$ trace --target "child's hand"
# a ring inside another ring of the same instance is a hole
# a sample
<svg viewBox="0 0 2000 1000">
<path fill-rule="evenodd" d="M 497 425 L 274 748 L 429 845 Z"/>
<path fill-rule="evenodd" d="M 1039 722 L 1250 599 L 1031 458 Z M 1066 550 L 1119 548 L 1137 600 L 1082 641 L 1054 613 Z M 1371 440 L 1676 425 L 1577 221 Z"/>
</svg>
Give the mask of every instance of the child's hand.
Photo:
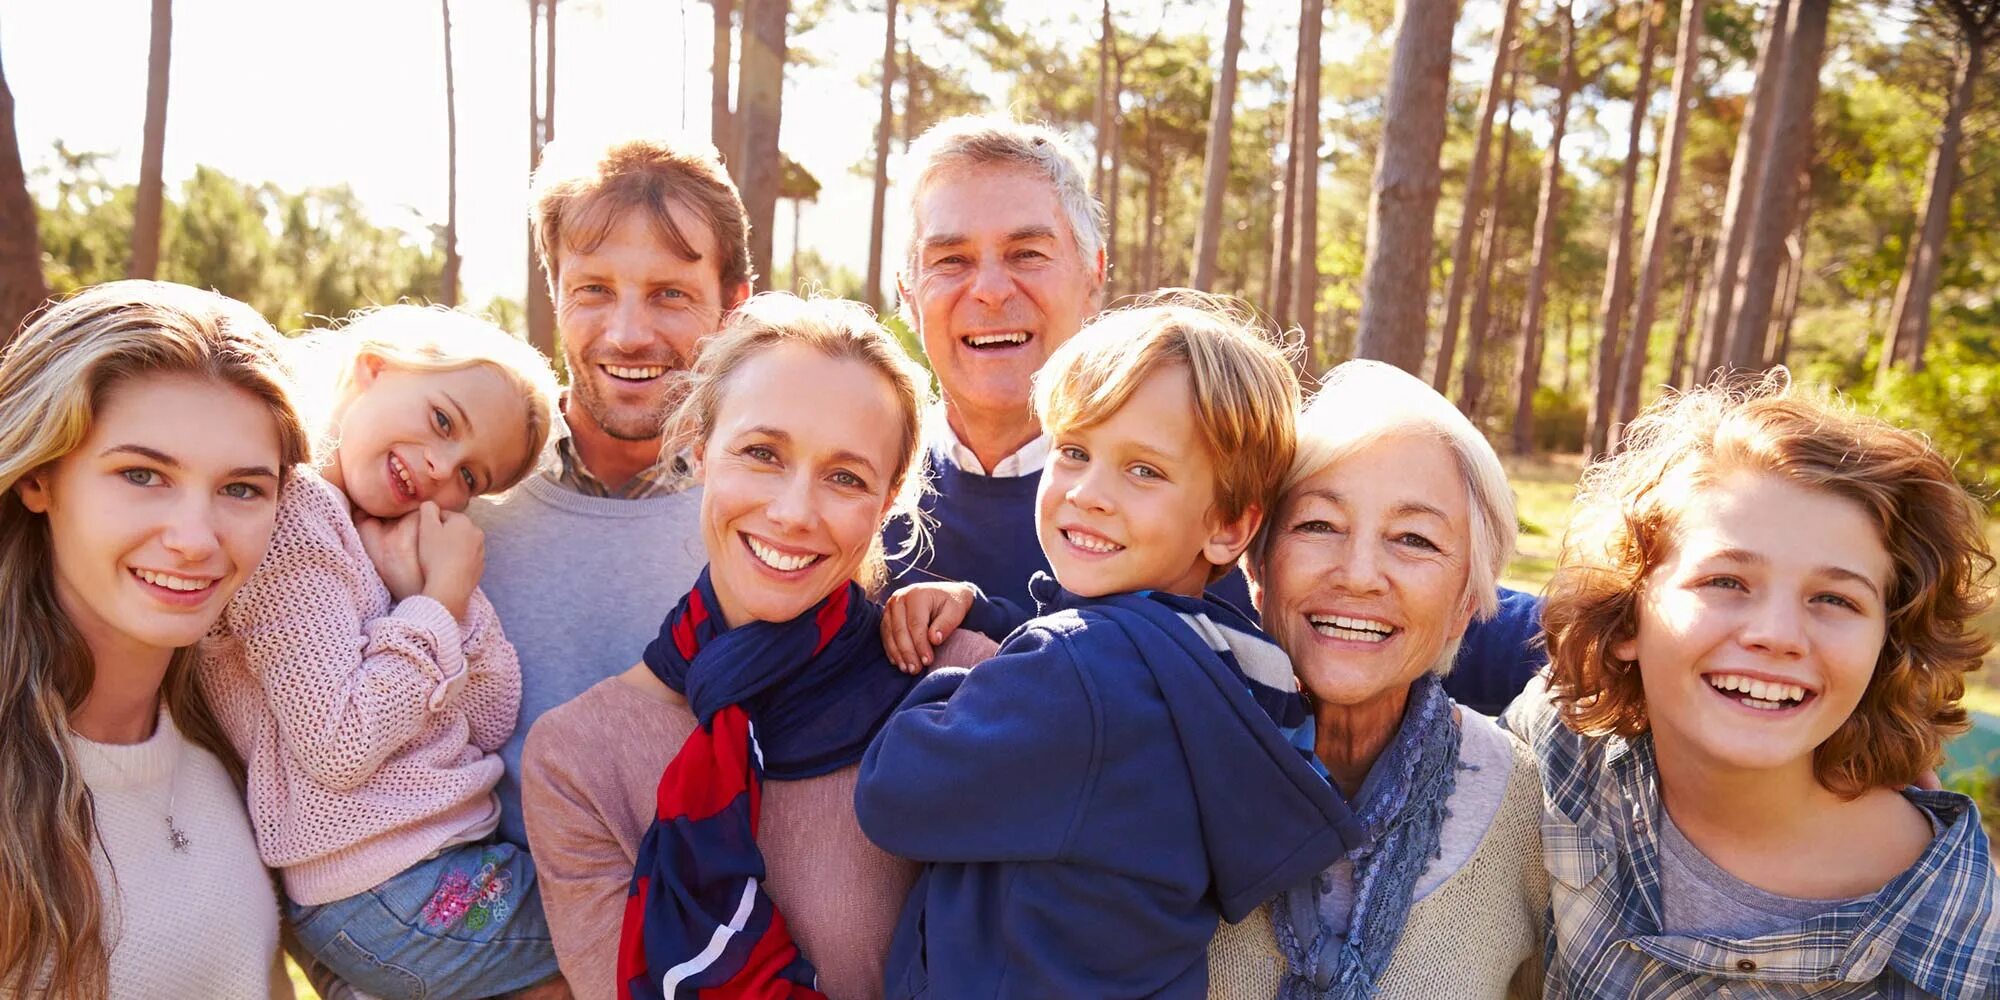
<svg viewBox="0 0 2000 1000">
<path fill-rule="evenodd" d="M 413 512 L 393 520 L 386 520 L 365 516 L 359 517 L 355 523 L 366 553 L 394 600 L 398 602 L 423 592 L 425 581 L 418 557 L 418 535 L 417 514 Z"/>
<path fill-rule="evenodd" d="M 472 591 L 476 588 L 483 574 L 483 531 L 465 514 L 441 510 L 435 503 L 426 501 L 413 516 L 417 519 L 417 554 L 424 581 L 423 593 L 440 602 L 460 621 L 464 620 Z"/>
<path fill-rule="evenodd" d="M 885 603 L 881 625 L 884 649 L 892 663 L 905 673 L 918 674 L 933 662 L 934 649 L 956 630 L 967 614 L 978 591 L 971 583 L 916 583 L 895 593 Z"/>
</svg>

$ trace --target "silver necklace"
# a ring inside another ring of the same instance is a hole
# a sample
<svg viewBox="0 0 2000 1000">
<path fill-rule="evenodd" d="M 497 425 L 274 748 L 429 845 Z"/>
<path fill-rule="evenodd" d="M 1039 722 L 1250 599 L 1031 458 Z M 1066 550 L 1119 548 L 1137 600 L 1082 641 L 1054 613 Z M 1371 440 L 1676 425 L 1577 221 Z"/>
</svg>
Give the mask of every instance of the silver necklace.
<svg viewBox="0 0 2000 1000">
<path fill-rule="evenodd" d="M 164 816 L 167 829 L 167 843 L 174 852 L 187 855 L 194 841 L 177 825 L 173 814 L 177 794 L 180 766 L 187 748 L 183 746 L 177 749 L 169 777 L 167 802 Z M 100 757 L 109 763 L 129 782 L 130 776 L 123 763 L 104 749 L 103 744 L 83 738 Z"/>
</svg>

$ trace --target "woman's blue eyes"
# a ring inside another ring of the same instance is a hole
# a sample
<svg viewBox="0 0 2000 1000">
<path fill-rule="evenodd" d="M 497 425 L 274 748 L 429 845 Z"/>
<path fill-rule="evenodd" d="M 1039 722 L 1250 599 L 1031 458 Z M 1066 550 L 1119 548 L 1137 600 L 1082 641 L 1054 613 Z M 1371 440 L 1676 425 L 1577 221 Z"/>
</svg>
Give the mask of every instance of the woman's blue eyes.
<svg viewBox="0 0 2000 1000">
<path fill-rule="evenodd" d="M 133 485 L 141 487 L 153 487 L 163 485 L 165 480 L 156 470 L 141 468 L 132 468 L 119 471 L 119 475 Z M 260 487 L 246 483 L 229 483 L 220 488 L 219 492 L 233 499 L 244 500 L 254 500 L 266 495 L 265 490 Z"/>
<path fill-rule="evenodd" d="M 126 469 L 119 472 L 127 481 L 137 486 L 147 486 L 154 485 L 158 478 L 158 474 L 152 470 L 146 469 Z"/>
<path fill-rule="evenodd" d="M 451 431 L 452 427 L 452 423 L 448 415 L 440 409 L 433 407 L 433 413 L 434 421 L 440 432 L 448 435 Z"/>
<path fill-rule="evenodd" d="M 252 485 L 240 483 L 228 484 L 223 489 L 224 494 L 234 499 L 247 500 L 256 499 L 264 495 L 263 490 Z"/>
</svg>

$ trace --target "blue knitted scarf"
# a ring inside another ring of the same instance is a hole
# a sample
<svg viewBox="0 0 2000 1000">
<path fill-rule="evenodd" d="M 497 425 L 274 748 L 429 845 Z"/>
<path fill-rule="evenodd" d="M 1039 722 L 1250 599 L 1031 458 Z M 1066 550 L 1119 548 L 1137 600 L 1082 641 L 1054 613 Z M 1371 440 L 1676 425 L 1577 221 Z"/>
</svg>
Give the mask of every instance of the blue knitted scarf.
<svg viewBox="0 0 2000 1000">
<path fill-rule="evenodd" d="M 1346 928 L 1329 927 L 1318 901 L 1328 891 L 1325 871 L 1277 896 L 1272 907 L 1274 930 L 1288 967 L 1278 1000 L 1360 1000 L 1374 996 L 1378 979 L 1387 967 L 1408 918 L 1417 881 L 1432 859 L 1438 857 L 1442 828 L 1459 767 L 1460 727 L 1438 675 L 1427 673 L 1413 683 L 1401 727 L 1365 779 L 1356 810 L 1371 839 L 1348 855 L 1354 874 L 1353 902 Z"/>
</svg>

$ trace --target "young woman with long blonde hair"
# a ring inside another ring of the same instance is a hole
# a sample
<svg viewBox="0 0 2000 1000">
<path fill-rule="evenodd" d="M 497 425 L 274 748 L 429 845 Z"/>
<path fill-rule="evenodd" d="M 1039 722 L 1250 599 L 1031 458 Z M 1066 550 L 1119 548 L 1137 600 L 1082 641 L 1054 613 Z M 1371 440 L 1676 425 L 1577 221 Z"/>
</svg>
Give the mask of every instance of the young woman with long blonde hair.
<svg viewBox="0 0 2000 1000">
<path fill-rule="evenodd" d="M 248 307 L 216 294 L 163 283 L 124 280 L 87 290 L 39 314 L 0 358 L 0 811 L 0 994 L 80 998 L 161 996 L 260 997 L 268 996 L 278 938 L 278 908 L 241 802 L 241 769 L 194 681 L 194 648 L 265 554 L 288 471 L 307 457 L 307 437 L 291 405 L 273 330 Z"/>
</svg>

